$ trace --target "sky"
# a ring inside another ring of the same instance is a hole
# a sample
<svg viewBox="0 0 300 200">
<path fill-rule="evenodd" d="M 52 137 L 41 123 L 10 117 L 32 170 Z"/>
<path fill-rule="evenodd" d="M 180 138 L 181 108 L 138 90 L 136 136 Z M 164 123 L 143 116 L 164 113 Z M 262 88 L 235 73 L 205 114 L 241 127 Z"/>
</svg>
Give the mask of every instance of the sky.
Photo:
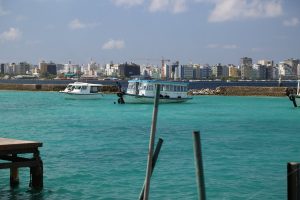
<svg viewBox="0 0 300 200">
<path fill-rule="evenodd" d="M 47 62 L 64 63 L 70 62 L 78 64 L 88 63 L 92 60 L 98 63 L 108 63 L 112 61 L 116 63 L 133 62 L 140 64 L 159 64 L 163 58 L 174 62 L 178 61 L 182 64 L 194 63 L 214 65 L 218 63 L 238 65 L 241 57 L 251 57 L 254 63 L 262 59 L 274 60 L 275 63 L 289 58 L 300 59 L 300 0 L 294 0 L 0 0 L 0 63 L 25 61 L 34 64 L 43 60 Z"/>
</svg>

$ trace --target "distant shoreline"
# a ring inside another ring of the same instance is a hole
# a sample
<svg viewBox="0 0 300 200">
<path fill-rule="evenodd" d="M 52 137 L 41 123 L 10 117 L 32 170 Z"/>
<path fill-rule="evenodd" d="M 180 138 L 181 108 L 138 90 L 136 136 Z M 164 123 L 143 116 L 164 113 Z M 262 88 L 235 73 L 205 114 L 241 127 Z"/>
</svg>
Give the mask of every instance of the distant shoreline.
<svg viewBox="0 0 300 200">
<path fill-rule="evenodd" d="M 287 87 L 273 87 L 251 86 L 220 86 L 213 89 L 206 88 L 204 89 L 190 89 L 189 95 L 213 95 L 234 96 L 285 96 Z M 65 88 L 67 84 L 28 84 L 6 83 L 0 83 L 0 90 L 7 90 L 30 91 L 59 91 Z M 119 91 L 117 85 L 111 85 L 103 85 L 102 90 L 105 93 L 115 93 Z"/>
</svg>

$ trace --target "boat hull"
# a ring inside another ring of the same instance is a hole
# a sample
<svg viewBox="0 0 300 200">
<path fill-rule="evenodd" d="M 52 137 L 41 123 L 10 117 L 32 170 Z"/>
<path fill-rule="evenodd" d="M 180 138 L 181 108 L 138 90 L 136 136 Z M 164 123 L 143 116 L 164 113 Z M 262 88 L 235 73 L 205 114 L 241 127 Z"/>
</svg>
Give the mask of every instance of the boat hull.
<svg viewBox="0 0 300 200">
<path fill-rule="evenodd" d="M 154 97 L 145 96 L 135 95 L 128 94 L 124 94 L 122 97 L 125 103 L 132 104 L 150 104 L 154 103 Z M 190 98 L 161 98 L 159 99 L 159 103 L 164 103 L 162 104 L 171 103 L 183 103 L 187 101 L 193 99 L 189 97 Z"/>
<path fill-rule="evenodd" d="M 90 100 L 101 99 L 103 96 L 104 95 L 100 93 L 86 94 L 82 94 L 70 93 L 66 93 L 60 92 L 63 93 L 65 99 L 78 100 Z"/>
</svg>

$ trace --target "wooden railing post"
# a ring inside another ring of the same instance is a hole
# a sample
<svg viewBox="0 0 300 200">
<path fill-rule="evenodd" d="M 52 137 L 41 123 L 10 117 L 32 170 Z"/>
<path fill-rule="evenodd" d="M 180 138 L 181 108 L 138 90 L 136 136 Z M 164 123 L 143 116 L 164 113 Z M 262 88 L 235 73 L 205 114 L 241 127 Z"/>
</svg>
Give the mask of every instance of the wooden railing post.
<svg viewBox="0 0 300 200">
<path fill-rule="evenodd" d="M 200 137 L 200 133 L 199 131 L 195 131 L 193 132 L 194 142 L 194 155 L 195 159 L 196 175 L 197 182 L 198 188 L 198 199 L 201 200 L 205 200 L 206 198 L 205 186 L 204 175 L 203 164 L 202 157 L 201 142 Z"/>
<path fill-rule="evenodd" d="M 287 192 L 288 200 L 300 200 L 300 163 L 294 162 L 290 162 L 288 163 L 287 164 Z"/>
<path fill-rule="evenodd" d="M 144 200 L 148 200 L 150 188 L 150 181 L 152 169 L 153 148 L 154 146 L 157 119 L 159 100 L 160 92 L 160 86 L 158 83 L 156 86 L 156 95 L 154 101 L 154 106 L 152 120 L 151 131 L 150 133 L 149 148 L 147 162 L 147 166 L 145 182 L 144 199 Z"/>
<path fill-rule="evenodd" d="M 159 138 L 159 140 L 157 144 L 153 155 L 152 162 L 152 167 L 151 176 L 152 176 L 156 163 L 157 160 L 160 152 L 161 147 L 163 143 L 163 139 Z M 139 197 L 139 200 L 143 200 L 144 198 L 145 183 L 144 182 L 142 190 Z"/>
</svg>

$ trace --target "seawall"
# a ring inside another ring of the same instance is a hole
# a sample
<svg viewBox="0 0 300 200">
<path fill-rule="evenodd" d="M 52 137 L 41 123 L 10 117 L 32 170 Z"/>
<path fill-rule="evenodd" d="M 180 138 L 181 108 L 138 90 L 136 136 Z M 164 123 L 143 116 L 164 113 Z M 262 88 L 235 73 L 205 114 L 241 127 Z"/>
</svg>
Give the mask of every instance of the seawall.
<svg viewBox="0 0 300 200">
<path fill-rule="evenodd" d="M 190 95 L 214 95 L 233 96 L 286 96 L 286 91 L 287 87 L 263 87 L 243 86 L 225 86 L 227 87 L 221 86 L 223 87 L 218 87 L 215 89 L 207 89 L 195 90 L 189 91 Z"/>
<path fill-rule="evenodd" d="M 0 84 L 0 90 L 16 90 L 33 91 L 58 91 L 63 90 L 66 86 L 66 84 L 2 84 L 4 83 Z M 116 86 L 108 85 L 103 85 L 102 87 L 102 91 L 106 93 L 114 93 L 118 91 L 118 89 Z"/>
<path fill-rule="evenodd" d="M 232 96 L 286 96 L 286 87 L 252 87 L 246 86 L 248 87 L 237 86 L 233 86 L 231 87 L 219 87 L 217 88 L 219 95 Z"/>
<path fill-rule="evenodd" d="M 235 96 L 285 96 L 287 87 L 265 87 L 243 86 L 222 86 L 215 89 L 207 89 L 193 90 L 189 91 L 189 95 L 214 95 Z M 66 86 L 66 84 L 22 84 L 0 83 L 0 90 L 13 90 L 36 91 L 58 91 L 63 90 Z M 101 90 L 105 93 L 114 93 L 118 92 L 117 86 L 111 85 L 103 85 Z"/>
</svg>

